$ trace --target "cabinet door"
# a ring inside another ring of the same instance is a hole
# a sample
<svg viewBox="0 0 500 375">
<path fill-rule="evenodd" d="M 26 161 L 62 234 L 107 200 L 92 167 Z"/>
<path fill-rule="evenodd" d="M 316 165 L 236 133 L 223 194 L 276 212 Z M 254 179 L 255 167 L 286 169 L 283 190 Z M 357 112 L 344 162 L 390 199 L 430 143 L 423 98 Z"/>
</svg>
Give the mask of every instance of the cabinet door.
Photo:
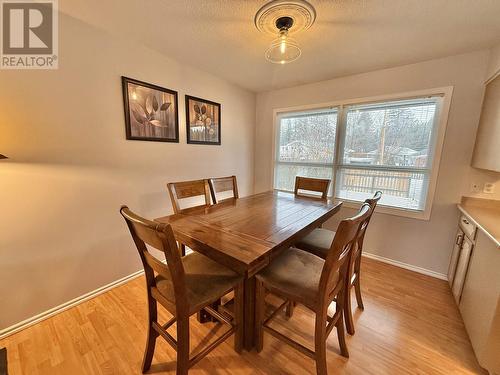
<svg viewBox="0 0 500 375">
<path fill-rule="evenodd" d="M 464 232 L 460 229 L 459 229 L 456 236 L 455 241 L 454 247 L 452 251 L 449 267 L 448 272 L 448 279 L 450 286 L 452 286 L 455 275 L 457 265 L 464 237 Z"/>
<path fill-rule="evenodd" d="M 492 240 L 479 230 L 467 274 L 459 307 L 471 342 L 479 362 L 483 367 L 489 370 L 491 374 L 500 374 L 500 271 L 500 250 Z"/>
<path fill-rule="evenodd" d="M 468 238 L 464 238 L 457 265 L 452 289 L 453 294 L 458 305 L 459 301 L 460 302 L 463 286 L 466 276 L 468 268 L 470 256 L 472 251 L 472 242 Z"/>
<path fill-rule="evenodd" d="M 467 216 L 463 215 L 461 215 L 459 223 L 459 225 L 462 230 L 469 239 L 474 240 L 476 235 L 476 231 L 477 227 L 476 226 Z"/>
</svg>

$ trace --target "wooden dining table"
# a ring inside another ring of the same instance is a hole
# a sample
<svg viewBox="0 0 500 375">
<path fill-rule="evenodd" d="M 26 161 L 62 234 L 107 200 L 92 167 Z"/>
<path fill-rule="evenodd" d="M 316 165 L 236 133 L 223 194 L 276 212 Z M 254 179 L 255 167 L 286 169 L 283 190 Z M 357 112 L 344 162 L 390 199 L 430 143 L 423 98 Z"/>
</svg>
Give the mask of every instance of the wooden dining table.
<svg viewBox="0 0 500 375">
<path fill-rule="evenodd" d="M 255 274 L 268 265 L 273 258 L 323 223 L 339 211 L 342 202 L 326 201 L 297 196 L 292 193 L 270 191 L 237 199 L 230 199 L 208 207 L 195 208 L 176 214 L 155 219 L 158 222 L 171 224 L 176 238 L 179 242 L 245 276 L 244 291 L 245 298 L 244 315 L 244 346 L 247 351 L 254 347 L 255 325 Z"/>
</svg>

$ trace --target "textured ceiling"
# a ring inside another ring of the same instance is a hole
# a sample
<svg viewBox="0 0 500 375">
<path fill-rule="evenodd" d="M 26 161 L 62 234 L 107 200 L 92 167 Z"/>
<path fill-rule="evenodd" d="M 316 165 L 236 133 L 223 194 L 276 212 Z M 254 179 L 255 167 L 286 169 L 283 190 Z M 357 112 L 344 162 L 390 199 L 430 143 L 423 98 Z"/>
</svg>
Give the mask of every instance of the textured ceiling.
<svg viewBox="0 0 500 375">
<path fill-rule="evenodd" d="M 500 0 L 310 0 L 317 10 L 317 22 L 308 30 L 295 36 L 303 50 L 300 60 L 287 65 L 274 65 L 265 60 L 264 53 L 272 38 L 257 31 L 253 22 L 254 14 L 266 1 L 262 0 L 65 0 L 59 2 L 60 10 L 91 25 L 139 42 L 172 58 L 218 76 L 245 88 L 257 92 L 406 64 L 487 48 L 500 41 Z"/>
</svg>

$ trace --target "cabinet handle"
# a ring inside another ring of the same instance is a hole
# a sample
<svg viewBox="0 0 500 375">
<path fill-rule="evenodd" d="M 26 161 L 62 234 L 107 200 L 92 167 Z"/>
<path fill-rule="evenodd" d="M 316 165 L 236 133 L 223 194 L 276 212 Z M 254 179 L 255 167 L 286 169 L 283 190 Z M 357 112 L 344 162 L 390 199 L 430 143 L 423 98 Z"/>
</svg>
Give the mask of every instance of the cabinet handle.
<svg viewBox="0 0 500 375">
<path fill-rule="evenodd" d="M 459 234 L 461 235 L 458 235 L 456 241 L 456 245 L 461 245 L 463 239 L 463 235 Z"/>
</svg>

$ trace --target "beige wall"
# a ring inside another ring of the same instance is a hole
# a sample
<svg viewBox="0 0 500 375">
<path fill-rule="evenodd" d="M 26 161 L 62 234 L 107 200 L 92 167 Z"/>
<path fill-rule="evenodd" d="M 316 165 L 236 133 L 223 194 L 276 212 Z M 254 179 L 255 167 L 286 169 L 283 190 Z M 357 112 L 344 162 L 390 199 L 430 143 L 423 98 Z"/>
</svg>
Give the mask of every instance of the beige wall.
<svg viewBox="0 0 500 375">
<path fill-rule="evenodd" d="M 273 128 L 273 109 L 389 94 L 399 93 L 438 87 L 454 86 L 453 94 L 436 191 L 430 221 L 425 221 L 376 213 L 366 239 L 365 251 L 439 273 L 446 273 L 458 218 L 456 204 L 462 195 L 471 171 L 470 162 L 480 112 L 484 79 L 488 57 L 488 51 L 482 51 L 362 74 L 285 89 L 262 93 L 257 96 L 257 119 L 255 154 L 255 192 L 266 190 L 272 186 L 272 169 L 271 171 Z M 353 214 L 353 210 L 344 208 L 338 217 Z M 335 229 L 338 218 L 327 223 L 327 227 Z"/>
<path fill-rule="evenodd" d="M 486 79 L 489 79 L 500 71 L 500 44 L 499 44 L 490 49 L 490 53 L 488 66 L 486 74 Z"/>
<path fill-rule="evenodd" d="M 463 195 L 477 198 L 488 199 L 493 199 L 500 200 L 500 173 L 498 172 L 481 169 L 473 168 L 471 167 L 469 170 L 468 177 L 464 179 L 463 188 Z M 484 193 L 483 190 L 485 183 L 492 183 L 494 186 L 494 193 Z M 480 191 L 476 192 L 472 191 L 472 184 L 479 186 Z"/>
<path fill-rule="evenodd" d="M 164 187 L 168 181 L 237 174 L 241 195 L 253 193 L 253 149 L 255 130 L 255 95 L 210 75 L 177 63 L 155 52 L 113 37 L 66 16 L 60 16 L 60 68 L 56 71 L 0 71 L 0 151 L 12 159 L 0 162 L 0 330 L 15 323 L 132 273 L 140 268 L 138 256 L 118 210 L 121 204 L 127 204 L 142 215 L 153 217 L 169 214 L 172 209 Z M 121 74 L 176 90 L 179 94 L 180 144 L 125 140 L 121 82 Z M 185 93 L 222 103 L 222 146 L 186 145 L 184 101 Z"/>
</svg>

